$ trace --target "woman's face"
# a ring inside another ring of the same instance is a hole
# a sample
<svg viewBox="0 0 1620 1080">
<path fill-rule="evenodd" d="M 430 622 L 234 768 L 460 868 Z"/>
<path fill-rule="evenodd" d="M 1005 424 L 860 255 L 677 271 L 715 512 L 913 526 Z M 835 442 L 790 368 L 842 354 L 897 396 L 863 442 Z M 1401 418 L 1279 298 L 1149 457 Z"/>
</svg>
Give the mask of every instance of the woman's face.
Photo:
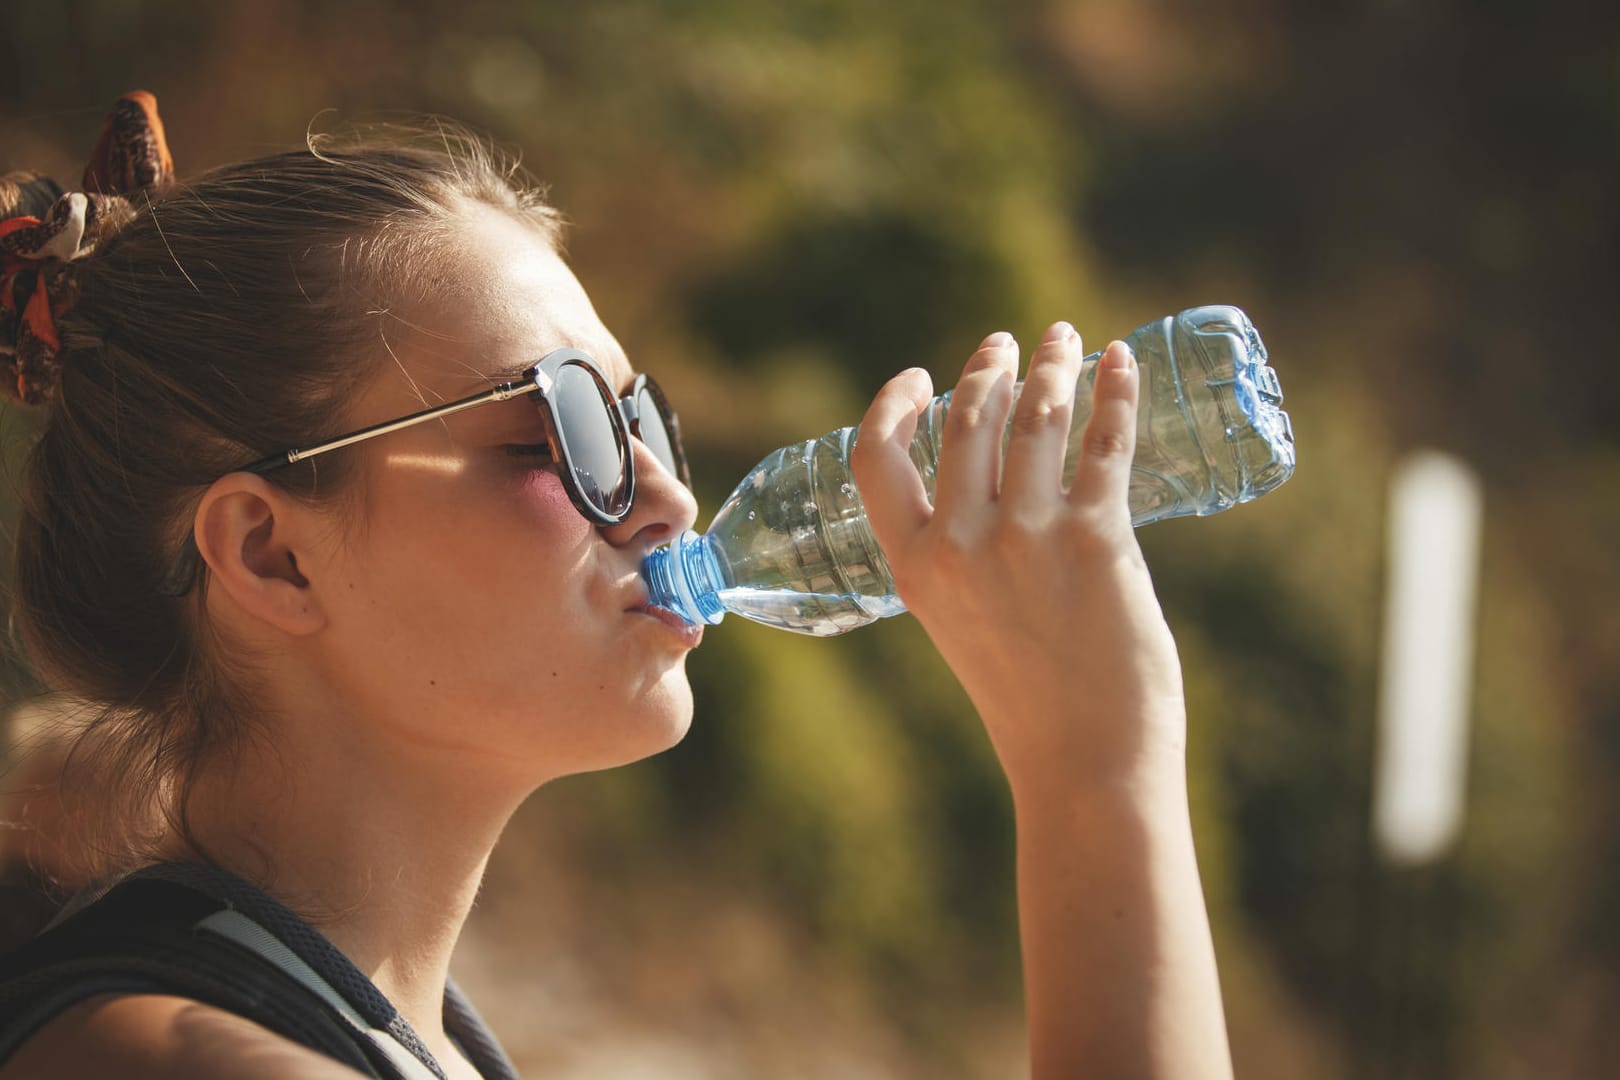
<svg viewBox="0 0 1620 1080">
<path fill-rule="evenodd" d="M 683 662 L 700 635 L 644 612 L 646 593 L 637 571 L 644 554 L 694 524 L 695 500 L 638 441 L 634 445 L 637 491 L 630 518 L 615 526 L 595 527 L 577 512 L 548 456 L 513 454 L 508 448 L 545 443 L 543 422 L 533 401 L 518 397 L 364 443 L 363 503 L 342 541 L 335 542 L 322 599 L 329 618 L 328 678 L 354 699 L 360 713 L 383 725 L 391 745 L 469 764 L 469 756 L 533 781 L 628 762 L 672 746 L 685 734 L 693 708 Z M 635 373 L 571 272 L 544 240 L 505 213 L 482 206 L 468 209 L 458 248 L 436 270 L 431 302 L 404 312 L 384 336 L 394 361 L 357 401 L 351 418 L 357 427 L 465 396 L 520 371 L 551 350 L 570 346 L 590 355 L 621 394 Z"/>
</svg>

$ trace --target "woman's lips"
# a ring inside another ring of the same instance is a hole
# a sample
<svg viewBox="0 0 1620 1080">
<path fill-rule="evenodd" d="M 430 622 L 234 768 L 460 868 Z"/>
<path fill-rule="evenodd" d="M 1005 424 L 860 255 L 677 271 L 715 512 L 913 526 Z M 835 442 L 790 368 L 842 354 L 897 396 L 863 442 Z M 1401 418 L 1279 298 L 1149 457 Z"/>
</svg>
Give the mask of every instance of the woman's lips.
<svg viewBox="0 0 1620 1080">
<path fill-rule="evenodd" d="M 640 609 L 640 612 L 661 622 L 685 641 L 689 647 L 694 648 L 700 643 L 703 635 L 703 626 L 689 623 L 673 612 L 665 608 L 654 605 L 649 605 Z"/>
</svg>

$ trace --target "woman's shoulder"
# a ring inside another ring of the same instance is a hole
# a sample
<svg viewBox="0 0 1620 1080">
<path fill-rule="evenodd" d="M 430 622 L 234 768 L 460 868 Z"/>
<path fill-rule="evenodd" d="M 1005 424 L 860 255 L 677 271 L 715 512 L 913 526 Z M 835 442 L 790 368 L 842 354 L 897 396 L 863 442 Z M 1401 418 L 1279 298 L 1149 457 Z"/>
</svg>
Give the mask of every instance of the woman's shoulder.
<svg viewBox="0 0 1620 1080">
<path fill-rule="evenodd" d="M 199 1076 L 238 1080 L 293 1078 L 297 1080 L 353 1080 L 358 1074 L 346 1066 L 233 1013 L 186 998 L 159 994 L 107 994 L 85 1000 L 59 1014 L 24 1043 L 0 1070 L 0 1080 L 37 1080 L 45 1077 L 73 1080 L 118 1076 L 133 1080 Z"/>
</svg>

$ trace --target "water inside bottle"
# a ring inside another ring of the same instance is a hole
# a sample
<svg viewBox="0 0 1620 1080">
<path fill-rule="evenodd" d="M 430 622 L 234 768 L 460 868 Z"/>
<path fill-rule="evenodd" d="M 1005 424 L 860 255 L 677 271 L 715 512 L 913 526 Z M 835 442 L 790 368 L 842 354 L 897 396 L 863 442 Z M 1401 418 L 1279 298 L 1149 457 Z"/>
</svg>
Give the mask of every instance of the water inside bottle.
<svg viewBox="0 0 1620 1080">
<path fill-rule="evenodd" d="M 776 588 L 737 587 L 720 590 L 718 596 L 726 610 L 763 624 L 816 636 L 835 636 L 882 618 L 905 613 L 905 605 L 895 596 L 866 596 L 858 594 L 802 593 Z"/>
</svg>

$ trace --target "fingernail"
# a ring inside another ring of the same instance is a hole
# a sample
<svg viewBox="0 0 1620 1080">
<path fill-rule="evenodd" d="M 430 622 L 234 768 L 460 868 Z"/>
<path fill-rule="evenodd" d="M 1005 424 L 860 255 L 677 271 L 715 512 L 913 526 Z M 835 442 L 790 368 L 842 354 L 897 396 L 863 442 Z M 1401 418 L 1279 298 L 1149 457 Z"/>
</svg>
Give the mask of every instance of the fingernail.
<svg viewBox="0 0 1620 1080">
<path fill-rule="evenodd" d="M 1054 343 L 1074 337 L 1076 333 L 1072 325 L 1065 321 L 1060 321 L 1051 325 L 1046 332 L 1042 340 L 1043 344 Z"/>
<path fill-rule="evenodd" d="M 1013 336 L 1007 331 L 998 331 L 986 336 L 980 348 L 1004 348 L 1010 346 L 1014 343 Z"/>
<path fill-rule="evenodd" d="M 1130 347 L 1122 342 L 1116 341 L 1108 346 L 1103 355 L 1101 362 L 1102 366 L 1111 370 L 1129 370 L 1134 363 L 1134 354 Z"/>
</svg>

